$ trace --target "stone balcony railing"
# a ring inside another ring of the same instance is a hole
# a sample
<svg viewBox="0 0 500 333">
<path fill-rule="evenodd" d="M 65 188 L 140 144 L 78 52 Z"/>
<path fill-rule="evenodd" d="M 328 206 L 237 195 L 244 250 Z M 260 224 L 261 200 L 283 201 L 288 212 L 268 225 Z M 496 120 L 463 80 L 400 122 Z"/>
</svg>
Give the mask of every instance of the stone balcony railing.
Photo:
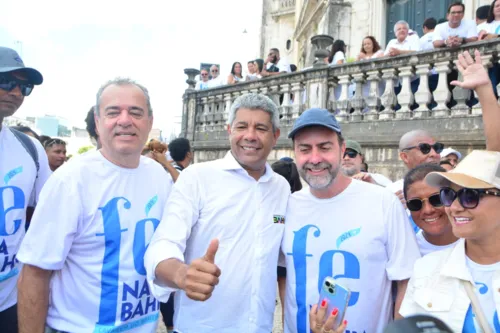
<svg viewBox="0 0 500 333">
<path fill-rule="evenodd" d="M 305 110 L 312 107 L 328 108 L 342 124 L 343 132 L 367 146 L 377 146 L 378 150 L 373 152 L 373 160 L 380 160 L 380 147 L 392 148 L 393 159 L 397 161 L 397 142 L 402 134 L 410 129 L 425 128 L 439 135 L 440 141 L 467 149 L 484 146 L 481 104 L 477 103 L 470 108 L 466 103 L 471 95 L 471 91 L 456 87 L 450 92 L 447 81 L 448 74 L 455 68 L 457 56 L 461 51 L 478 49 L 481 53 L 483 65 L 488 68 L 499 62 L 500 41 L 472 43 L 460 48 L 435 50 L 388 58 L 361 61 L 322 68 L 315 68 L 238 84 L 199 91 L 187 89 L 184 98 L 182 134 L 193 142 L 194 149 L 209 150 L 225 149 L 228 145 L 226 127 L 228 113 L 235 98 L 245 93 L 263 93 L 279 104 L 282 134 L 277 147 L 290 148 L 290 141 L 285 138 L 295 119 Z M 429 88 L 428 76 L 433 68 L 439 76 L 437 88 L 432 93 Z M 411 89 L 411 79 L 420 76 L 420 83 L 415 95 Z M 450 109 L 447 105 L 452 96 L 457 104 Z M 401 92 L 396 96 L 395 85 L 401 81 Z M 415 102 L 420 106 L 415 109 L 410 108 Z M 354 96 L 350 96 L 351 90 L 355 90 Z"/>
</svg>

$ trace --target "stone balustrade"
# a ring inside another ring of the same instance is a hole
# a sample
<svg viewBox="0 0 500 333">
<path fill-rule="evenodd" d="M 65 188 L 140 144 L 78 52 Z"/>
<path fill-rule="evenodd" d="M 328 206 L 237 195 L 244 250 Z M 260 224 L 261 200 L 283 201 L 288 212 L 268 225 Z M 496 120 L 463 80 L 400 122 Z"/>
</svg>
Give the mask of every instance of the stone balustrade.
<svg viewBox="0 0 500 333">
<path fill-rule="evenodd" d="M 448 75 L 454 69 L 458 54 L 463 51 L 477 49 L 481 52 L 483 65 L 488 68 L 498 63 L 499 40 L 469 44 L 460 48 L 435 50 L 388 58 L 388 57 L 320 68 L 313 68 L 254 81 L 199 91 L 188 89 L 184 95 L 182 135 L 191 140 L 195 148 L 205 150 L 216 149 L 225 150 L 228 146 L 226 127 L 230 108 L 235 98 L 245 93 L 261 93 L 270 97 L 279 106 L 282 134 L 277 147 L 290 148 L 290 143 L 286 136 L 295 119 L 306 109 L 316 107 L 329 109 L 342 124 L 344 133 L 360 142 L 365 146 L 388 146 L 396 148 L 400 135 L 408 130 L 416 128 L 426 128 L 442 136 L 440 141 L 469 149 L 485 145 L 482 130 L 481 104 L 467 105 L 471 91 L 456 87 L 450 92 L 448 85 Z M 432 73 L 437 73 L 438 81 L 437 87 L 432 93 L 428 83 Z M 419 89 L 412 93 L 412 80 L 420 78 Z M 449 103 L 452 97 L 457 102 L 450 108 Z"/>
</svg>

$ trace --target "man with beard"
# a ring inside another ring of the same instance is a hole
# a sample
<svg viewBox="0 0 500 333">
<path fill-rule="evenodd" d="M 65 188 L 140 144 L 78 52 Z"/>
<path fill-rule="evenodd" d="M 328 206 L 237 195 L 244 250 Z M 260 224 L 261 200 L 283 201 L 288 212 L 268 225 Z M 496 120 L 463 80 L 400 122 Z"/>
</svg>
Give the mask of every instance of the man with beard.
<svg viewBox="0 0 500 333">
<path fill-rule="evenodd" d="M 262 76 L 269 76 L 278 75 L 284 73 L 291 73 L 291 69 L 289 64 L 284 59 L 280 58 L 280 51 L 276 48 L 272 48 L 269 52 L 268 56 L 265 62 L 263 67 Z"/>
<path fill-rule="evenodd" d="M 297 119 L 289 136 L 292 140 L 300 176 L 308 183 L 309 187 L 291 195 L 288 205 L 282 251 L 285 258 L 287 272 L 285 310 L 285 333 L 309 333 L 308 316 L 310 306 L 316 312 L 319 299 L 318 287 L 328 275 L 334 277 L 338 283 L 350 289 L 351 295 L 346 315 L 347 329 L 352 332 L 381 332 L 398 311 L 406 289 L 407 282 L 412 272 L 414 262 L 421 256 L 405 212 L 397 197 L 384 188 L 349 178 L 339 171 L 345 146 L 340 127 L 333 115 L 325 109 L 311 109 L 306 111 Z M 397 282 L 396 308 L 394 313 L 391 291 L 391 281 Z"/>
<path fill-rule="evenodd" d="M 343 155 L 342 164 L 342 169 L 343 173 L 349 177 L 385 187 L 391 184 L 393 182 L 383 175 L 375 173 L 362 172 L 364 160 L 361 145 L 357 142 L 353 140 L 346 140 L 346 149 Z"/>
</svg>

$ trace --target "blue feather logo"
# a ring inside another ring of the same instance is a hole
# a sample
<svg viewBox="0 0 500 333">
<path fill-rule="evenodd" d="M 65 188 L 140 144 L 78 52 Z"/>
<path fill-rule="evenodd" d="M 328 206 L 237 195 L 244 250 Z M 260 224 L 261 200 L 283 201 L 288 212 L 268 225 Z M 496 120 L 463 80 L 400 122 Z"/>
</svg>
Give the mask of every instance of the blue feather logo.
<svg viewBox="0 0 500 333">
<path fill-rule="evenodd" d="M 4 177 L 4 183 L 7 185 L 13 177 L 14 177 L 18 174 L 22 173 L 23 169 L 23 167 L 21 166 L 18 167 L 8 172 Z"/>
<path fill-rule="evenodd" d="M 348 239 L 358 235 L 359 233 L 360 235 L 361 228 L 357 228 L 346 232 L 339 236 L 336 242 L 337 250 L 343 242 Z"/>
<path fill-rule="evenodd" d="M 158 195 L 155 195 L 154 197 L 150 199 L 145 208 L 146 217 L 148 216 L 150 211 L 154 205 L 155 205 L 158 200 Z"/>
</svg>

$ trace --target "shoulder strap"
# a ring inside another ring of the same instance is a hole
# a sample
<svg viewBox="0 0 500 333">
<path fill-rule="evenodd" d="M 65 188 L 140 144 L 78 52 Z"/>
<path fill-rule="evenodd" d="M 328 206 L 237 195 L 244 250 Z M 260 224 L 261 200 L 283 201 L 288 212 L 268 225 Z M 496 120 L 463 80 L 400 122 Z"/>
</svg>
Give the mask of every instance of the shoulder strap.
<svg viewBox="0 0 500 333">
<path fill-rule="evenodd" d="M 39 162 L 39 158 L 37 150 L 35 145 L 29 137 L 25 134 L 17 130 L 10 128 L 9 127 L 10 130 L 18 140 L 23 146 L 28 153 L 32 158 L 35 164 L 37 172 L 37 176 L 38 178 L 39 167 L 40 169 Z"/>
<path fill-rule="evenodd" d="M 479 300 L 476 295 L 474 291 L 473 286 L 469 281 L 466 281 L 462 280 L 462 282 L 469 298 L 470 298 L 473 311 L 479 324 L 481 327 L 484 333 L 493 333 L 489 325 L 485 315 L 483 311 L 482 310 Z"/>
</svg>

